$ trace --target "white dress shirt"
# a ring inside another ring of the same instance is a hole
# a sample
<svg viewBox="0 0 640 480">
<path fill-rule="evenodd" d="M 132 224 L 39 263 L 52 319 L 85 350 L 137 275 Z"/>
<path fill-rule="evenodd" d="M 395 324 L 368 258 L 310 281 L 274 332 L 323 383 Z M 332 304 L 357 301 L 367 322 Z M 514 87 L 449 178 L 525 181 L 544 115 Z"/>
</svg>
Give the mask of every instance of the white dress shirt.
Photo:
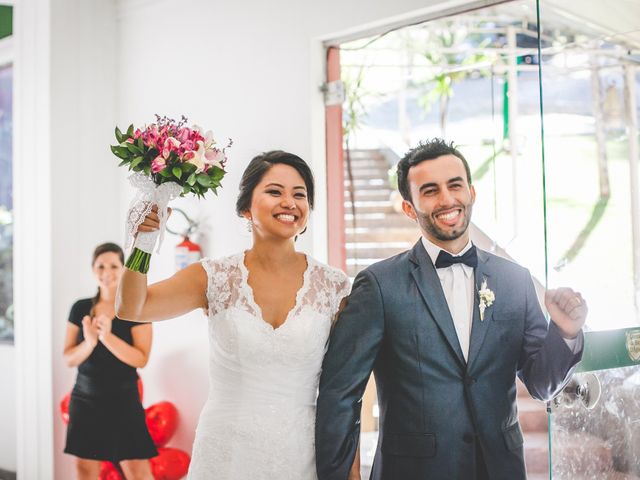
<svg viewBox="0 0 640 480">
<path fill-rule="evenodd" d="M 459 342 L 465 361 L 468 360 L 469 347 L 473 316 L 475 286 L 474 281 L 474 269 L 462 263 L 457 263 L 448 267 L 436 269 L 453 321 Z M 436 260 L 442 248 L 431 242 L 423 236 L 422 243 L 435 267 Z M 573 353 L 577 353 L 582 346 L 581 335 L 574 339 L 564 339 L 568 347 Z M 472 247 L 472 242 L 469 240 L 466 246 L 457 254 L 446 252 L 454 256 L 461 256 Z"/>
<path fill-rule="evenodd" d="M 468 360 L 469 344 L 473 317 L 474 297 L 474 268 L 459 262 L 448 267 L 436 269 L 453 321 L 459 342 L 465 361 Z M 439 254 L 442 249 L 422 236 L 422 242 L 434 265 Z M 470 239 L 466 246 L 457 254 L 449 253 L 454 256 L 460 256 L 467 252 L 472 246 Z"/>
</svg>

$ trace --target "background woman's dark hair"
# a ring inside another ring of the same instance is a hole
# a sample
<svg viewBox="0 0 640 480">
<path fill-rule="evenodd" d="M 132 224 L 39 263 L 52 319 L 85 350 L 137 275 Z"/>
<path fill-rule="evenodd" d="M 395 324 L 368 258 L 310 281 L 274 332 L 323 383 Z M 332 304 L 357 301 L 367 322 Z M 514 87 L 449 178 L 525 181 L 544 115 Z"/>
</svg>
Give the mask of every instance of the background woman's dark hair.
<svg viewBox="0 0 640 480">
<path fill-rule="evenodd" d="M 412 204 L 408 179 L 408 175 L 410 168 L 423 162 L 423 161 L 432 160 L 444 155 L 453 155 L 457 157 L 462 161 L 467 177 L 468 184 L 471 185 L 472 182 L 470 168 L 465 158 L 452 142 L 448 142 L 439 138 L 434 138 L 425 142 L 421 142 L 414 148 L 408 151 L 405 155 L 399 162 L 397 166 L 397 171 L 398 189 L 404 199 Z"/>
<path fill-rule="evenodd" d="M 122 264 L 124 264 L 124 253 L 121 247 L 114 243 L 108 242 L 99 245 L 94 249 L 91 266 L 95 264 L 97 258 L 104 253 L 111 252 L 117 254 Z M 97 293 L 92 299 L 92 303 L 89 315 L 92 317 L 95 315 L 95 306 L 100 298 L 100 288 L 98 287 Z"/>
<path fill-rule="evenodd" d="M 300 174 L 304 181 L 307 192 L 307 197 L 310 208 L 313 209 L 314 203 L 314 181 L 312 171 L 306 162 L 301 158 L 294 154 L 278 150 L 274 151 L 270 151 L 254 157 L 246 168 L 241 179 L 239 189 L 239 193 L 236 204 L 236 211 L 239 216 L 250 209 L 253 192 L 268 170 L 277 164 L 284 164 L 292 167 Z"/>
</svg>

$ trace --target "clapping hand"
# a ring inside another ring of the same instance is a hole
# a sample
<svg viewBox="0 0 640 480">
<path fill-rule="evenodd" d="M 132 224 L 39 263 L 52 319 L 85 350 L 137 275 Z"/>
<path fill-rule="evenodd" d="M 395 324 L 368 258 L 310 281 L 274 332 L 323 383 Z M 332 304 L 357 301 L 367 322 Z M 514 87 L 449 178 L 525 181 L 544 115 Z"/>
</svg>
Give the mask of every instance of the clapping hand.
<svg viewBox="0 0 640 480">
<path fill-rule="evenodd" d="M 98 334 L 99 336 L 98 328 L 96 320 L 91 318 L 91 317 L 87 315 L 82 318 L 82 324 L 83 336 L 86 342 L 93 347 L 97 346 L 98 340 Z"/>
<path fill-rule="evenodd" d="M 98 336 L 99 340 L 102 341 L 104 340 L 105 336 L 111 332 L 112 324 L 112 319 L 105 315 L 99 315 L 95 320 L 97 324 Z"/>
<path fill-rule="evenodd" d="M 545 305 L 552 321 L 556 324 L 561 334 L 564 338 L 571 339 L 576 337 L 585 323 L 588 308 L 580 293 L 576 292 L 569 288 L 559 288 L 546 291 L 545 296 Z"/>
</svg>

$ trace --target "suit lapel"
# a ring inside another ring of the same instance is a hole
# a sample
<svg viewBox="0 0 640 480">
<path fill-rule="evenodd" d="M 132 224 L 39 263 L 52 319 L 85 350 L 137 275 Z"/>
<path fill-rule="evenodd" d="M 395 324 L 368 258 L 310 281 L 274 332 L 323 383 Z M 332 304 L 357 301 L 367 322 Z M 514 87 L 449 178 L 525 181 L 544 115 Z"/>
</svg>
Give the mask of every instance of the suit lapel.
<svg viewBox="0 0 640 480">
<path fill-rule="evenodd" d="M 464 367 L 465 363 L 452 318 L 441 285 L 439 277 L 433 264 L 420 240 L 418 241 L 410 253 L 409 259 L 414 263 L 415 267 L 412 271 L 412 274 L 418 289 L 429 312 L 441 331 L 458 360 L 460 365 Z"/>
<path fill-rule="evenodd" d="M 480 319 L 478 290 L 479 291 L 483 280 L 487 280 L 487 287 L 495 292 L 495 287 L 492 283 L 490 274 L 487 267 L 487 263 L 489 260 L 489 254 L 483 250 L 477 249 L 478 259 L 478 264 L 474 272 L 474 283 L 475 285 L 474 298 L 473 316 L 468 359 L 468 370 L 471 368 L 479 353 L 485 339 L 488 330 L 492 324 L 493 306 L 486 308 L 484 314 L 484 320 Z"/>
</svg>

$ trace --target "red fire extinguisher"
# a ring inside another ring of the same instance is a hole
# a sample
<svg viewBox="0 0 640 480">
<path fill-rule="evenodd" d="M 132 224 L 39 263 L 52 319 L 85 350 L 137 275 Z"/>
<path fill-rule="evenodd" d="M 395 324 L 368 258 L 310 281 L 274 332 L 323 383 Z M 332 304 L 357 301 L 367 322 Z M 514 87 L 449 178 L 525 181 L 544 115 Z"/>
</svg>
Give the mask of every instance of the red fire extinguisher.
<svg viewBox="0 0 640 480">
<path fill-rule="evenodd" d="M 183 239 L 175 248 L 175 262 L 176 270 L 180 270 L 193 263 L 199 261 L 202 257 L 202 251 L 200 246 L 196 243 L 190 240 L 189 235 L 196 231 L 198 226 L 198 223 L 190 219 L 184 211 L 178 208 L 173 208 L 173 212 L 179 213 L 183 216 L 187 223 L 187 229 L 182 229 L 181 233 L 171 230 L 167 224 L 166 228 L 168 232 L 177 235 L 181 235 Z"/>
<path fill-rule="evenodd" d="M 180 270 L 193 263 L 199 261 L 202 257 L 201 247 L 197 244 L 191 241 L 188 236 L 184 236 L 182 242 L 177 245 L 175 250 L 176 270 Z"/>
</svg>

